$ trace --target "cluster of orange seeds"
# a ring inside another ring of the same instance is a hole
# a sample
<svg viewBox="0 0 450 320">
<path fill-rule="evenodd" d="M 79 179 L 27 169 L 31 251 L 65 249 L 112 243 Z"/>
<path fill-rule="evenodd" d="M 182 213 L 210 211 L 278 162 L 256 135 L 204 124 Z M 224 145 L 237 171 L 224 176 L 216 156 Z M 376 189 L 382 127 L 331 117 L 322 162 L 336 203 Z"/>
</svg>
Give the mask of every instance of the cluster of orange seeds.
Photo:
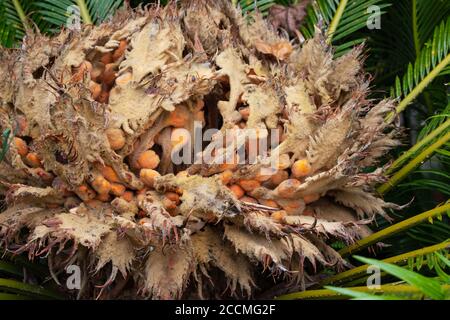
<svg viewBox="0 0 450 320">
<path fill-rule="evenodd" d="M 286 215 L 293 214 L 298 214 L 299 210 L 303 211 L 304 205 L 314 202 L 321 197 L 317 194 L 308 195 L 300 199 L 293 199 L 293 195 L 295 191 L 302 183 L 302 179 L 311 174 L 311 167 L 307 159 L 296 160 L 292 165 L 287 165 L 279 168 L 271 174 L 264 174 L 258 175 L 253 179 L 241 179 L 235 182 L 231 182 L 232 171 L 227 170 L 221 173 L 221 179 L 228 187 L 238 199 L 244 202 L 258 204 L 278 210 L 272 212 L 271 217 L 277 221 L 281 221 Z M 251 196 L 252 191 L 261 186 L 273 190 L 278 199 L 282 199 L 280 202 L 272 199 L 256 198 Z"/>
<path fill-rule="evenodd" d="M 115 84 L 124 84 L 131 80 L 131 73 L 127 72 L 118 76 L 118 68 L 121 61 L 123 60 L 125 52 L 127 48 L 127 40 L 121 40 L 118 48 L 111 52 L 104 53 L 100 56 L 93 57 L 91 61 L 86 60 L 79 66 L 72 70 L 72 82 L 78 82 L 82 81 L 88 72 L 90 76 L 89 88 L 92 94 L 93 99 L 101 103 L 108 103 L 111 90 Z"/>
<path fill-rule="evenodd" d="M 51 185 L 54 178 L 54 175 L 48 172 L 43 169 L 42 161 L 37 153 L 33 152 L 25 140 L 17 136 L 13 138 L 13 142 L 17 151 L 21 158 L 23 162 L 33 170 L 46 184 Z M 25 124 L 25 120 L 20 122 Z"/>
<path fill-rule="evenodd" d="M 115 196 L 130 202 L 137 196 L 153 188 L 155 179 L 161 175 L 157 170 L 161 160 L 159 154 L 153 150 L 149 149 L 141 153 L 134 163 L 130 163 L 131 167 L 137 171 L 140 179 L 145 185 L 144 189 L 136 191 L 127 189 L 121 182 L 117 174 L 111 166 L 98 166 L 95 175 L 88 184 L 81 185 L 74 191 L 82 201 L 91 206 L 95 206 L 102 202 L 111 202 Z M 126 40 L 122 40 L 116 50 L 97 56 L 89 61 L 85 60 L 82 64 L 72 70 L 72 82 L 82 82 L 88 72 L 90 76 L 89 87 L 93 100 L 104 104 L 108 103 L 111 90 L 117 85 L 123 86 L 133 78 L 130 71 L 118 75 L 118 67 L 124 57 L 128 44 Z M 184 108 L 178 108 L 166 117 L 164 126 L 171 129 L 170 141 L 173 149 L 182 145 L 191 137 L 186 136 L 186 131 L 180 129 L 185 127 L 190 116 Z M 111 149 L 117 151 L 123 148 L 126 143 L 126 137 L 124 131 L 118 128 L 107 128 L 106 135 Z M 173 213 L 180 202 L 178 193 L 168 192 L 162 199 L 162 203 L 168 212 Z M 199 101 L 194 116 L 197 120 L 204 122 L 203 101 Z"/>
<path fill-rule="evenodd" d="M 303 210 L 305 205 L 320 199 L 318 194 L 308 195 L 301 199 L 292 199 L 292 194 L 305 178 L 312 173 L 311 166 L 307 159 L 292 160 L 288 154 L 284 154 L 279 157 L 277 169 L 270 173 L 261 174 L 251 179 L 233 179 L 234 172 L 238 167 L 239 157 L 234 153 L 234 158 L 220 166 L 220 179 L 241 202 L 254 203 L 278 210 L 272 212 L 271 217 L 277 221 L 281 221 L 285 215 L 298 213 L 299 209 Z M 125 187 L 112 167 L 103 165 L 98 165 L 90 181 L 72 190 L 67 186 L 59 186 L 58 190 L 62 191 L 70 198 L 75 195 L 89 206 L 95 206 L 102 202 L 111 202 L 115 196 L 130 202 L 137 196 L 154 188 L 155 178 L 162 176 L 158 170 L 161 160 L 160 155 L 154 150 L 150 149 L 141 153 L 134 164 L 129 163 L 138 174 L 145 187 L 140 190 L 130 190 Z M 93 62 L 85 61 L 78 67 L 73 70 L 73 81 L 82 81 L 86 72 L 90 73 L 90 86 L 93 99 L 101 103 L 108 103 L 109 93 L 116 83 L 124 83 L 130 79 L 128 73 L 118 77 L 116 73 L 118 64 L 123 57 L 127 46 L 126 41 L 121 41 L 120 46 L 113 52 L 104 54 L 98 61 Z M 165 118 L 164 127 L 170 128 L 170 144 L 174 150 L 183 145 L 191 138 L 185 128 L 191 115 L 188 109 L 178 107 Z M 19 154 L 27 165 L 40 171 L 40 175 L 51 185 L 63 183 L 59 179 L 55 179 L 52 174 L 44 171 L 41 160 L 35 152 L 30 151 L 26 141 L 19 137 L 14 137 L 14 142 Z M 126 137 L 124 131 L 118 128 L 108 128 L 106 134 L 111 149 L 117 151 L 123 148 L 126 143 Z M 178 192 L 168 192 L 162 196 L 161 202 L 166 210 L 176 216 L 182 190 Z M 261 186 L 274 191 L 278 198 L 286 199 L 282 201 L 251 197 L 251 192 Z M 244 106 L 241 101 L 238 110 L 242 117 L 236 128 L 245 129 L 250 112 L 248 107 Z M 204 123 L 204 102 L 199 100 L 194 111 L 194 118 Z M 281 124 L 274 130 L 279 130 L 280 142 L 284 140 L 284 131 Z M 263 133 L 256 139 L 266 139 L 268 135 Z M 188 175 L 187 171 L 180 171 L 176 175 Z M 18 126 L 26 126 L 26 122 L 21 121 Z"/>
<path fill-rule="evenodd" d="M 296 189 L 301 185 L 305 178 L 313 174 L 310 162 L 305 158 L 295 160 L 291 158 L 289 154 L 281 154 L 278 160 L 276 169 L 268 172 L 261 173 L 252 179 L 240 179 L 237 181 L 233 181 L 233 172 L 237 166 L 233 163 L 240 161 L 238 159 L 222 166 L 221 180 L 232 192 L 240 201 L 258 204 L 278 210 L 272 212 L 271 217 L 276 221 L 281 222 L 284 216 L 302 213 L 308 215 L 308 210 L 303 207 L 321 198 L 319 194 L 313 194 L 305 196 L 300 199 L 293 199 L 293 195 Z M 251 196 L 252 191 L 261 186 L 274 191 L 277 197 L 284 200 L 278 201 L 272 199 L 256 198 Z M 238 110 L 242 118 L 238 125 L 239 129 L 246 129 L 248 120 L 250 115 L 250 110 L 243 101 L 239 101 Z M 277 130 L 279 139 L 278 143 L 284 142 L 286 135 L 284 129 L 280 121 L 277 128 L 271 130 Z M 256 139 L 268 139 L 268 132 L 263 130 L 257 133 Z M 248 152 L 248 143 L 246 147 Z"/>
<path fill-rule="evenodd" d="M 233 175 L 238 166 L 236 160 L 221 166 L 220 179 L 241 202 L 258 204 L 278 210 L 272 211 L 271 216 L 275 221 L 281 221 L 286 215 L 296 214 L 301 207 L 303 214 L 309 214 L 303 210 L 304 206 L 319 199 L 319 194 L 308 195 L 300 199 L 292 199 L 292 195 L 303 179 L 311 174 L 311 166 L 307 159 L 300 159 L 292 162 L 288 154 L 283 154 L 278 161 L 278 168 L 272 172 L 258 175 L 251 179 L 233 179 Z M 137 169 L 139 173 L 139 177 L 145 186 L 144 189 L 136 191 L 127 189 L 121 182 L 117 174 L 112 167 L 104 165 L 97 165 L 94 176 L 88 182 L 72 190 L 57 178 L 43 169 L 42 162 L 38 155 L 30 150 L 25 140 L 19 137 L 14 137 L 14 143 L 18 153 L 26 164 L 32 168 L 40 169 L 42 178 L 50 185 L 54 186 L 73 201 L 72 196 L 76 195 L 89 206 L 95 207 L 101 202 L 111 202 L 115 196 L 130 202 L 138 196 L 154 188 L 155 178 L 162 176 L 158 171 L 160 160 L 158 153 L 150 149 L 141 153 L 137 159 Z M 187 115 L 175 110 L 169 115 L 167 123 L 171 130 L 171 142 L 174 147 L 180 144 L 184 144 L 190 137 L 186 135 L 186 131 L 177 130 L 186 124 Z M 176 192 L 166 192 L 161 199 L 161 203 L 169 213 L 176 215 L 182 191 Z M 125 145 L 125 136 L 122 129 L 107 129 L 107 137 L 112 150 L 120 150 Z M 273 190 L 278 197 L 286 200 L 280 201 L 251 197 L 251 192 L 261 186 Z M 187 171 L 179 171 L 176 176 L 188 176 Z"/>
<path fill-rule="evenodd" d="M 300 159 L 293 161 L 288 154 L 284 154 L 279 157 L 277 169 L 269 173 L 261 174 L 251 179 L 234 179 L 233 176 L 240 162 L 239 156 L 235 153 L 232 160 L 227 159 L 226 163 L 220 165 L 219 174 L 222 182 L 242 202 L 259 204 L 273 209 L 271 216 L 275 221 L 281 221 L 284 216 L 297 213 L 304 210 L 304 206 L 319 199 L 319 194 L 309 195 L 301 199 L 292 199 L 293 192 L 303 181 L 307 177 L 312 174 L 311 165 L 307 159 Z M 135 161 L 129 160 L 129 165 L 138 175 L 145 187 L 139 191 L 127 189 L 112 167 L 98 164 L 88 182 L 72 190 L 58 178 L 54 178 L 53 174 L 45 171 L 40 158 L 35 152 L 30 151 L 26 141 L 19 137 L 15 137 L 14 142 L 19 154 L 27 165 L 40 171 L 39 175 L 48 183 L 59 190 L 72 201 L 76 196 L 88 205 L 95 207 L 101 202 L 110 202 L 117 196 L 129 202 L 141 195 L 154 188 L 155 179 L 161 176 L 160 170 L 161 154 L 158 150 L 149 149 L 139 154 Z M 124 59 L 128 44 L 126 40 L 122 40 L 117 48 L 111 52 L 96 55 L 72 70 L 71 82 L 82 82 L 89 73 L 89 87 L 93 100 L 106 105 L 109 101 L 109 95 L 116 85 L 123 86 L 133 78 L 130 71 L 118 75 L 118 67 Z M 164 118 L 163 128 L 170 128 L 170 143 L 172 150 L 177 150 L 188 142 L 191 138 L 187 129 L 192 118 L 205 124 L 205 109 L 212 106 L 205 107 L 204 100 L 198 100 L 194 109 L 182 105 L 178 106 Z M 105 133 L 112 150 L 118 151 L 126 145 L 126 136 L 123 130 L 119 128 L 108 128 Z M 161 203 L 168 212 L 173 215 L 177 214 L 182 190 L 176 192 L 168 192 L 161 197 Z M 246 129 L 251 110 L 241 98 L 236 109 L 242 117 L 235 127 L 237 129 Z M 271 199 L 257 198 L 251 195 L 252 191 L 262 186 L 274 191 L 280 201 Z M 286 138 L 284 129 L 280 119 L 277 129 L 280 143 Z M 268 139 L 268 130 L 261 130 L 255 139 Z M 26 121 L 18 121 L 19 129 L 26 126 Z M 188 171 L 178 171 L 177 176 L 188 175 Z M 154 140 L 158 144 L 158 134 Z M 246 147 L 248 152 L 248 141 Z"/>
</svg>

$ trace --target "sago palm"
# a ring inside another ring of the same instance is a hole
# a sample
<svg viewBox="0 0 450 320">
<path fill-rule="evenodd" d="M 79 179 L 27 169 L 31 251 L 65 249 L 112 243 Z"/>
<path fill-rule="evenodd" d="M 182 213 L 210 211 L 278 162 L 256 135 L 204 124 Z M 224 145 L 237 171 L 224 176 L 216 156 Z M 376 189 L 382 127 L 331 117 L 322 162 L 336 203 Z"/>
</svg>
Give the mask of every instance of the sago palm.
<svg viewBox="0 0 450 320">
<path fill-rule="evenodd" d="M 437 151 L 447 158 L 448 127 L 445 110 L 422 132 L 423 139 L 389 168 L 390 178 L 386 183 L 384 162 L 390 149 L 400 146 L 400 132 L 392 120 L 422 93 L 425 105 L 430 103 L 429 83 L 439 88 L 435 80 L 447 72 L 449 23 L 443 18 L 434 27 L 437 31 L 416 33 L 416 63 L 411 63 L 401 81 L 392 76 L 393 96 L 400 100 L 381 99 L 370 91 L 370 80 L 363 70 L 363 46 L 351 47 L 368 39 L 366 46 L 377 56 L 390 55 L 379 46 L 378 34 L 367 35 L 365 29 L 369 5 L 378 5 L 383 15 L 391 4 L 387 1 L 327 1 L 310 2 L 296 39 L 287 39 L 285 33 L 278 33 L 264 19 L 274 1 L 241 1 L 238 6 L 248 13 L 259 7 L 254 13 L 244 17 L 234 3 L 227 1 L 189 1 L 163 6 L 119 10 L 114 17 L 107 17 L 120 5 L 120 1 L 105 1 L 100 9 L 94 2 L 62 1 L 53 7 L 46 1 L 33 1 L 25 9 L 18 0 L 2 7 L 3 13 L 11 19 L 2 27 L 4 43 L 10 46 L 21 29 L 27 34 L 20 49 L 2 50 L 1 74 L 15 81 L 0 84 L 2 144 L 3 148 L 0 176 L 5 209 L 0 215 L 0 231 L 3 247 L 13 252 L 48 257 L 50 273 L 57 283 L 64 283 L 66 265 L 80 266 L 84 280 L 77 296 L 87 298 L 149 297 L 156 298 L 214 298 L 276 295 L 316 285 L 325 273 L 336 273 L 352 266 L 346 256 L 407 230 L 422 232 L 412 228 L 449 210 L 447 204 L 391 226 L 385 223 L 402 214 L 390 211 L 411 200 L 410 193 L 389 203 L 380 198 Z M 197 122 L 205 129 L 218 128 L 248 149 L 252 141 L 265 143 L 273 133 L 279 133 L 279 140 L 253 162 L 241 157 L 237 143 L 227 144 L 217 133 L 197 157 L 213 156 L 207 163 L 173 165 L 173 154 L 191 142 Z M 63 30 L 53 37 L 43 35 L 65 23 L 69 5 L 77 4 L 84 23 L 104 22 L 98 26 L 83 25 L 81 30 Z M 382 66 L 368 57 L 367 68 L 376 74 Z M 257 136 L 241 138 L 244 129 L 253 129 Z M 375 219 L 381 227 L 372 235 Z M 431 37 L 431 47 L 425 47 L 426 36 Z M 388 79 L 379 88 L 390 88 Z M 319 285 L 333 283 L 333 276 Z M 32 13 L 36 26 L 26 17 Z M 446 223 L 436 224 L 445 231 Z"/>
</svg>

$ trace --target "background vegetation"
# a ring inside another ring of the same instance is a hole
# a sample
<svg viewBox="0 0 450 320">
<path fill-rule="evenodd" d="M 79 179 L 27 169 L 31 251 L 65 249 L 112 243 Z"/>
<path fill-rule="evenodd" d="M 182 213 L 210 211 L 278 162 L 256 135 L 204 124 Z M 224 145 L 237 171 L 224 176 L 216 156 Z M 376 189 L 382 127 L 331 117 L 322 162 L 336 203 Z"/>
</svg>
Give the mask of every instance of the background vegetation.
<svg viewBox="0 0 450 320">
<path fill-rule="evenodd" d="M 332 274 L 314 288 L 278 298 L 293 299 L 353 298 L 362 299 L 382 299 L 419 298 L 440 299 L 449 298 L 450 276 L 445 272 L 449 269 L 450 209 L 449 195 L 450 191 L 450 93 L 448 85 L 450 77 L 450 1 L 442 0 L 232 0 L 233 4 L 241 7 L 243 12 L 259 10 L 273 24 L 291 37 L 303 40 L 313 36 L 317 27 L 328 33 L 328 41 L 333 45 L 336 56 L 340 56 L 352 47 L 365 43 L 365 70 L 372 75 L 372 99 L 378 99 L 388 96 L 399 99 L 397 110 L 402 125 L 405 129 L 404 145 L 392 152 L 383 165 L 391 164 L 388 170 L 389 180 L 377 189 L 389 201 L 401 204 L 411 203 L 401 211 L 392 212 L 393 223 L 380 219 L 372 236 L 345 248 L 341 242 L 332 244 L 357 267 L 339 274 Z M 0 44 L 6 47 L 18 47 L 28 28 L 47 34 L 54 33 L 65 24 L 72 11 L 66 9 L 72 5 L 78 5 L 83 23 L 100 23 L 111 16 L 119 7 L 143 5 L 159 1 L 87 0 L 0 0 Z M 53 298 L 55 294 L 45 286 L 50 283 L 47 269 L 38 261 L 30 263 L 20 257 L 5 256 L 0 263 L 0 299 L 23 298 Z M 366 286 L 368 264 L 379 266 L 383 272 L 382 287 L 371 291 Z M 379 15 L 382 28 L 370 30 L 367 26 L 367 21 Z M 378 260 L 351 256 L 355 253 Z M 324 275 L 330 275 L 326 269 Z"/>
</svg>

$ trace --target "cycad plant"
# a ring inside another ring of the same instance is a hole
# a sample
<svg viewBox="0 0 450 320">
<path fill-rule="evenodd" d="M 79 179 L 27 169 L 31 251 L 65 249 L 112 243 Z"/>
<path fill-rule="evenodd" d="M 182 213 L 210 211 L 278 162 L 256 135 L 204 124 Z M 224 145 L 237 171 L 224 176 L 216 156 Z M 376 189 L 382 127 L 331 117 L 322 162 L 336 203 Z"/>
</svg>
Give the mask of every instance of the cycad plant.
<svg viewBox="0 0 450 320">
<path fill-rule="evenodd" d="M 449 105 L 446 91 L 449 69 L 450 6 L 444 1 L 321 0 L 313 1 L 187 1 L 121 10 L 112 16 L 122 1 L 35 1 L 3 0 L 0 11 L 3 18 L 0 33 L 3 45 L 14 48 L 26 33 L 20 49 L 2 50 L 1 73 L 16 81 L 0 84 L 2 144 L 1 185 L 6 210 L 0 214 L 0 236 L 5 249 L 48 258 L 50 273 L 57 283 L 63 283 L 65 266 L 73 264 L 81 267 L 85 280 L 76 296 L 88 298 L 146 297 L 159 298 L 194 297 L 198 298 L 255 297 L 307 298 L 325 297 L 335 288 L 321 289 L 329 284 L 350 287 L 366 282 L 365 266 L 351 268 L 359 261 L 377 265 L 376 261 L 348 257 L 357 251 L 380 255 L 389 263 L 426 262 L 444 280 L 449 231 L 447 216 L 448 174 Z M 256 130 L 255 142 L 265 141 L 274 132 L 280 133 L 280 140 L 253 163 L 239 157 L 238 148 L 216 135 L 200 154 L 204 158 L 212 148 L 212 162 L 182 166 L 171 163 L 171 155 L 189 143 L 197 120 L 206 129 L 216 128 L 240 141 L 243 128 Z M 60 30 L 75 11 L 81 15 L 82 30 Z M 392 291 L 412 292 L 421 282 L 408 281 Z M 381 29 L 368 29 L 368 20 L 380 22 Z M 425 297 L 444 298 L 431 292 L 424 290 Z M 399 130 L 399 120 L 408 130 Z"/>
</svg>

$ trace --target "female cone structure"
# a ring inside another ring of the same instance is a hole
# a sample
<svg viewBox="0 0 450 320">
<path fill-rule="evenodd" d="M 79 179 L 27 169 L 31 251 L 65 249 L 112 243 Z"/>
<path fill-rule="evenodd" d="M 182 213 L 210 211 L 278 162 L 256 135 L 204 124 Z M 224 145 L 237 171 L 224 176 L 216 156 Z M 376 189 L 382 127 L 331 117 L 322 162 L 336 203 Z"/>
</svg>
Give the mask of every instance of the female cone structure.
<svg viewBox="0 0 450 320">
<path fill-rule="evenodd" d="M 72 264 L 80 266 L 85 276 L 79 296 L 86 298 L 188 298 L 249 297 L 280 282 L 298 289 L 323 267 L 342 269 L 347 264 L 329 244 L 337 239 L 350 243 L 371 233 L 367 225 L 378 213 L 389 219 L 384 209 L 399 207 L 381 200 L 374 192 L 373 186 L 383 180 L 381 167 L 367 174 L 363 169 L 377 164 L 377 160 L 398 143 L 394 126 L 384 121 L 386 114 L 394 109 L 393 101 L 384 100 L 376 104 L 366 99 L 369 83 L 361 68 L 360 46 L 336 60 L 321 34 L 301 45 L 279 36 L 259 15 L 244 17 L 227 1 L 201 0 L 135 10 L 119 11 L 111 21 L 98 26 L 84 26 L 80 32 L 64 30 L 52 39 L 39 34 L 27 34 L 20 50 L 1 49 L 0 75 L 9 80 L 0 82 L 0 124 L 3 135 L 2 145 L 8 149 L 0 166 L 0 191 L 4 198 L 5 209 L 0 215 L 0 237 L 2 247 L 17 252 L 28 252 L 29 257 L 47 256 L 52 274 Z M 236 151 L 229 145 L 215 151 L 214 156 L 232 155 L 232 162 L 177 165 L 171 163 L 172 150 L 185 139 L 176 131 L 183 128 L 192 133 L 195 121 L 201 121 L 205 127 L 231 131 L 245 128 L 259 131 L 258 139 L 263 139 L 276 129 L 280 134 L 280 143 L 255 163 L 237 163 Z M 267 158 L 279 157 L 276 170 L 267 170 Z"/>
</svg>

